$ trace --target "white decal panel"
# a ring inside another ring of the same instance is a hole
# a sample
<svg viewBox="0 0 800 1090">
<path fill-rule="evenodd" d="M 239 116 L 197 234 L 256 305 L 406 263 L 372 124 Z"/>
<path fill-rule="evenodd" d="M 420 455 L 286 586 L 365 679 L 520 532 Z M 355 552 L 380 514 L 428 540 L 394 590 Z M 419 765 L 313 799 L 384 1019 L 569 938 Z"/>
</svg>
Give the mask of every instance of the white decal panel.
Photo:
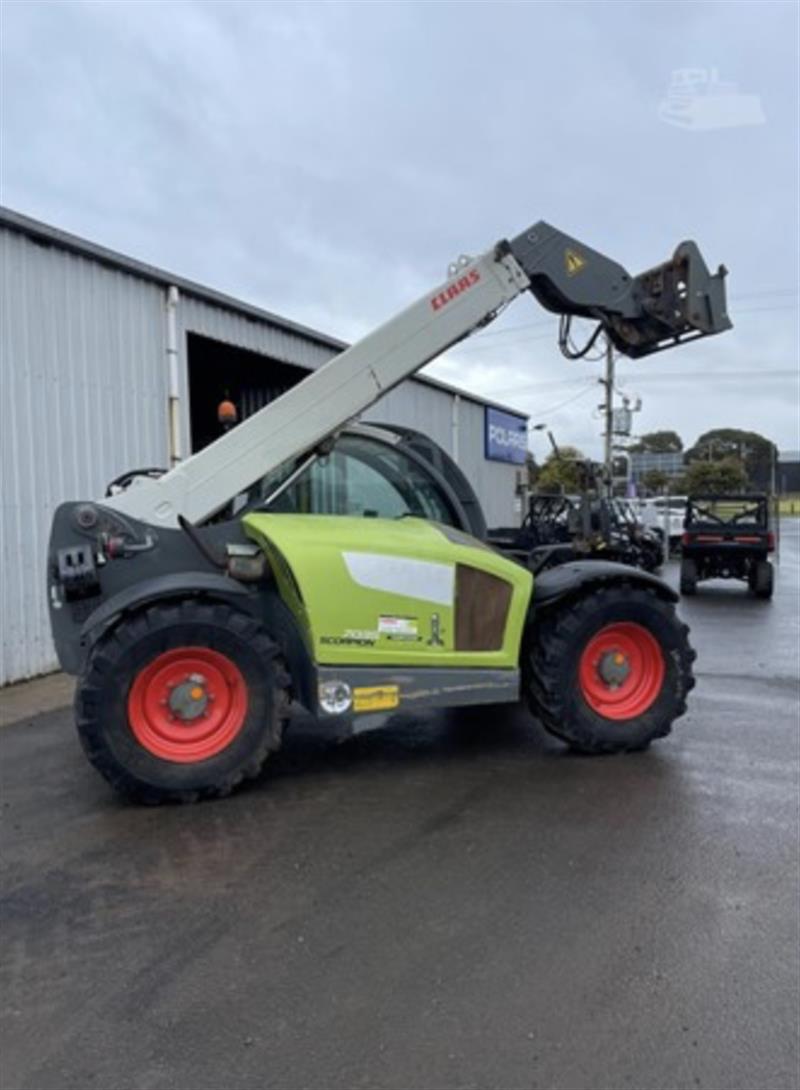
<svg viewBox="0 0 800 1090">
<path fill-rule="evenodd" d="M 360 586 L 389 593 L 407 596 L 444 606 L 452 607 L 454 591 L 454 565 L 387 555 L 356 552 L 344 552 L 343 557 L 351 578 Z"/>
<path fill-rule="evenodd" d="M 418 636 L 418 625 L 417 618 L 388 615 L 381 615 L 378 619 L 378 632 L 390 638 L 408 640 L 416 640 Z"/>
</svg>

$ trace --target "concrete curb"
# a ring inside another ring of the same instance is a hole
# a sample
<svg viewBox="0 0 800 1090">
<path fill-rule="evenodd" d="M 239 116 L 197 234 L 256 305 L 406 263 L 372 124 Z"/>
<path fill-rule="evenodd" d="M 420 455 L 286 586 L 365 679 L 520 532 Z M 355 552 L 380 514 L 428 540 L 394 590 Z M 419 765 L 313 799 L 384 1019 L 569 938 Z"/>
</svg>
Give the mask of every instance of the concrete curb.
<svg viewBox="0 0 800 1090">
<path fill-rule="evenodd" d="M 39 715 L 69 706 L 73 699 L 75 684 L 74 678 L 61 672 L 13 684 L 0 689 L 0 727 L 31 719 Z"/>
</svg>

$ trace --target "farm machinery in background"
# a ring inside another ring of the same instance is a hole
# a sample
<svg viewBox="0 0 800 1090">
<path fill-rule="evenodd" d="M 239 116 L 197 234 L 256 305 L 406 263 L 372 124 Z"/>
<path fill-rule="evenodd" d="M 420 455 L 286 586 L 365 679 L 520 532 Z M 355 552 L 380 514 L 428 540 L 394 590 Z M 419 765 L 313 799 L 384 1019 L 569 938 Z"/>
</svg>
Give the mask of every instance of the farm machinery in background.
<svg viewBox="0 0 800 1090">
<path fill-rule="evenodd" d="M 609 496 L 604 466 L 587 459 L 580 459 L 573 463 L 578 467 L 578 489 L 576 493 L 540 493 L 529 496 L 527 512 L 520 527 L 503 527 L 490 530 L 487 538 L 496 547 L 521 560 L 537 574 L 559 565 L 577 560 L 613 561 L 651 572 L 657 571 L 663 562 L 665 549 L 663 531 L 657 528 L 646 528 L 629 502 L 622 498 Z M 552 435 L 548 433 L 557 459 L 564 459 Z"/>
</svg>

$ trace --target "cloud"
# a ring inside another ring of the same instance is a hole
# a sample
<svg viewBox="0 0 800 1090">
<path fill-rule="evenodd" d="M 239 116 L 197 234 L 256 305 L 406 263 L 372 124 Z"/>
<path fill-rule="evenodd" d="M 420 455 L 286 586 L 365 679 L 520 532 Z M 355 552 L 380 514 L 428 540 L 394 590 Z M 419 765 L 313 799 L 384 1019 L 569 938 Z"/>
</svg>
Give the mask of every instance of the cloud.
<svg viewBox="0 0 800 1090">
<path fill-rule="evenodd" d="M 665 259 L 683 237 L 696 237 L 711 264 L 726 262 L 736 330 L 726 336 L 619 369 L 625 385 L 643 396 L 642 428 L 675 427 L 689 438 L 712 424 L 739 424 L 772 436 L 784 447 L 799 446 L 792 374 L 758 380 L 757 374 L 797 368 L 796 6 L 776 3 L 686 4 L 677 12 L 673 3 L 246 4 L 242 3 L 5 3 L 3 14 L 2 196 L 5 204 L 349 340 L 364 333 L 441 279 L 449 261 L 545 218 L 637 271 Z M 507 401 L 533 413 L 551 406 L 563 438 L 598 453 L 600 424 L 591 418 L 593 394 L 564 402 L 591 385 L 598 365 L 566 363 L 555 349 L 555 328 L 544 313 L 519 302 L 497 328 L 532 327 L 472 342 L 433 366 L 432 373 Z M 710 66 L 762 100 L 766 125 L 715 132 L 686 132 L 661 123 L 656 112 L 675 68 Z M 675 368 L 681 377 L 655 378 Z"/>
</svg>

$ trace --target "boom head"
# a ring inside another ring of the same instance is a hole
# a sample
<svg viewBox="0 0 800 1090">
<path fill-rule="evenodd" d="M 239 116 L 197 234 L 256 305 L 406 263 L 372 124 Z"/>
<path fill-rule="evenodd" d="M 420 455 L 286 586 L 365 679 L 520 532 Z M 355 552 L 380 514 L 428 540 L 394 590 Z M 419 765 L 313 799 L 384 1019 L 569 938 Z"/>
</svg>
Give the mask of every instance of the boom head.
<svg viewBox="0 0 800 1090">
<path fill-rule="evenodd" d="M 543 222 L 539 222 L 507 245 L 530 279 L 530 290 L 543 307 L 568 318 L 576 316 L 597 320 L 618 350 L 631 357 L 640 357 L 687 341 L 722 332 L 733 327 L 727 312 L 725 290 L 726 269 L 722 265 L 712 275 L 694 241 L 683 241 L 668 261 L 633 277 L 619 264 Z"/>
</svg>

